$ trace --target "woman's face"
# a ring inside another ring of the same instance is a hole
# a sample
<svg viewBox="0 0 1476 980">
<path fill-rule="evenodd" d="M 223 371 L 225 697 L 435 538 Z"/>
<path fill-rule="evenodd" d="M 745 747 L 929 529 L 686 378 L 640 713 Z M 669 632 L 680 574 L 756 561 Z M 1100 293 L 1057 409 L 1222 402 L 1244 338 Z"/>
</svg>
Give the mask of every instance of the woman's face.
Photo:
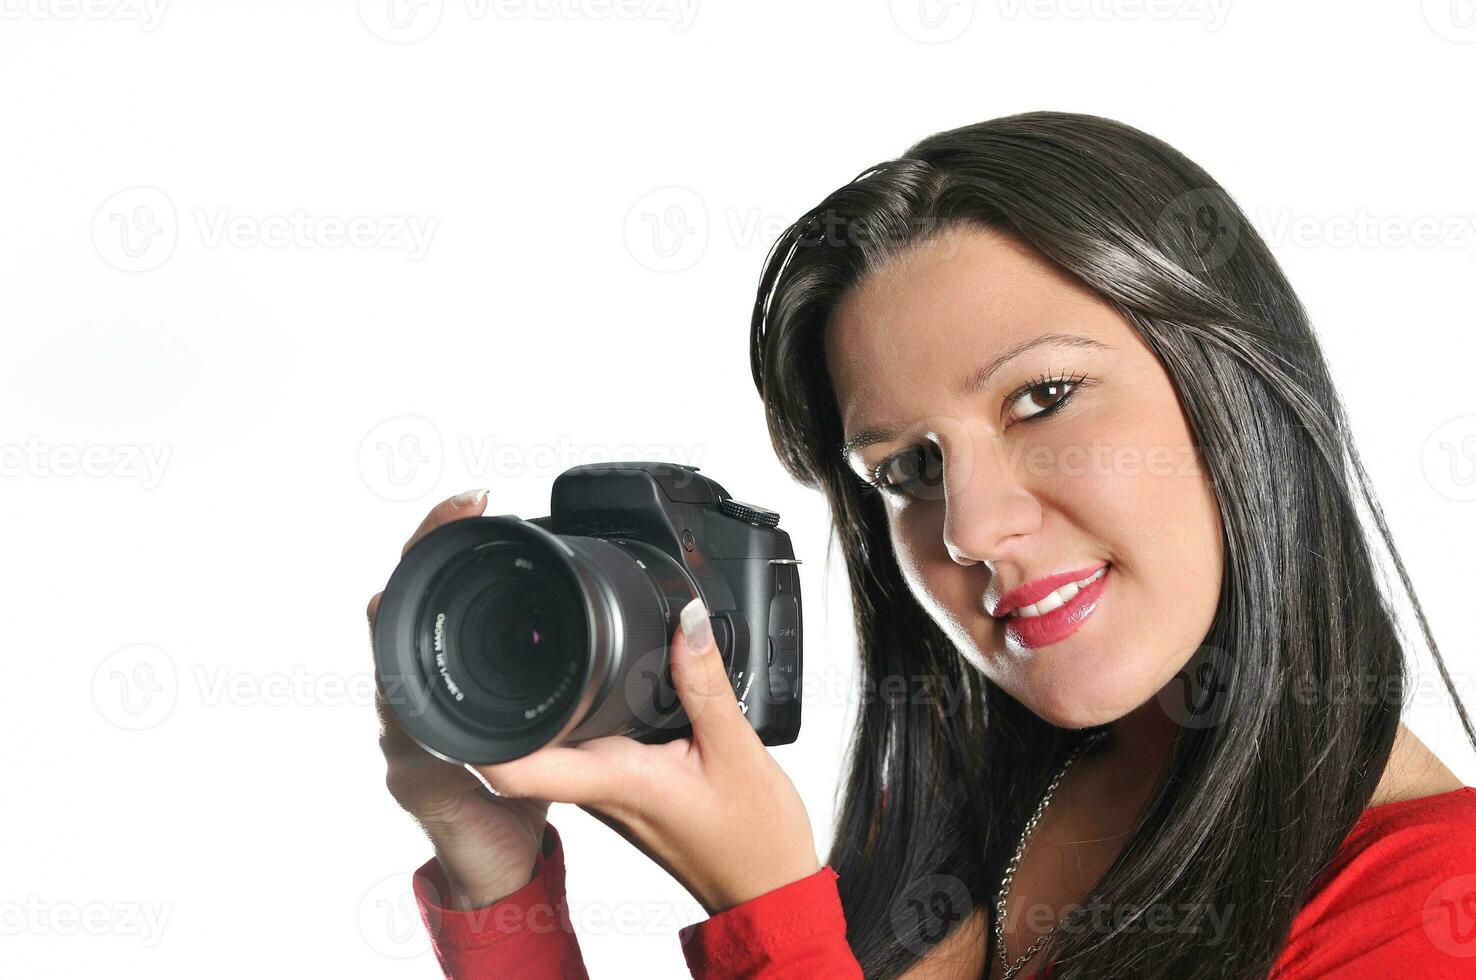
<svg viewBox="0 0 1476 980">
<path fill-rule="evenodd" d="M 1212 624 L 1221 586 L 1222 551 L 1219 515 L 1175 389 L 1157 358 L 1114 307 L 1013 237 L 968 227 L 913 248 L 874 271 L 845 294 L 826 329 L 826 359 L 844 425 L 847 464 L 861 479 L 881 478 L 894 551 L 913 595 L 971 663 L 1039 716 L 1060 727 L 1080 728 L 1117 720 L 1154 697 L 1197 650 Z M 1067 573 L 1046 587 L 1102 571 L 1097 581 L 1039 598 L 1040 580 Z M 1019 618 L 997 617 L 1006 594 L 1030 585 Z"/>
</svg>

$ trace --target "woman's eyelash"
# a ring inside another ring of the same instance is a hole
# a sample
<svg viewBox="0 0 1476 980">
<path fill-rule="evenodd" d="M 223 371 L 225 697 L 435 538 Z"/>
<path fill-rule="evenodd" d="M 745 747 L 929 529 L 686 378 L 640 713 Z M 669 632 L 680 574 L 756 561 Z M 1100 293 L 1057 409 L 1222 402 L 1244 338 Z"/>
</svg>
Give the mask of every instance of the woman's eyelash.
<svg viewBox="0 0 1476 980">
<path fill-rule="evenodd" d="M 1049 406 L 1018 421 L 1022 423 L 1032 422 L 1053 415 L 1065 407 L 1080 386 L 1090 382 L 1085 374 L 1059 374 L 1055 375 L 1043 375 L 1020 386 L 1005 397 L 1006 406 L 1011 406 L 1022 397 L 1041 389 L 1059 386 L 1068 389 Z M 863 494 L 886 493 L 905 496 L 904 485 L 887 483 L 882 478 L 881 473 L 896 460 L 907 453 L 919 451 L 922 447 L 912 446 L 890 455 L 879 462 L 861 482 Z"/>
<path fill-rule="evenodd" d="M 1086 375 L 1082 374 L 1069 375 L 1062 374 L 1051 376 L 1043 375 L 1032 381 L 1025 383 L 1006 396 L 1006 405 L 1012 405 L 1025 395 L 1040 389 L 1056 386 L 1065 386 L 1069 389 L 1054 402 L 1051 406 L 1020 421 L 1026 421 L 1052 414 L 1061 408 L 1074 394 L 1077 388 L 1088 380 Z"/>
</svg>

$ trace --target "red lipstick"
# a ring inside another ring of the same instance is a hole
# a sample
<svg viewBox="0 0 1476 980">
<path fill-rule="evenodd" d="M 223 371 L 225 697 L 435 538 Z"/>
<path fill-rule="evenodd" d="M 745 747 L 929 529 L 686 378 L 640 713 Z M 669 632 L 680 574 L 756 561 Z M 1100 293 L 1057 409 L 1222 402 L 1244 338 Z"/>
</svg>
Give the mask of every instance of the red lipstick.
<svg viewBox="0 0 1476 980">
<path fill-rule="evenodd" d="M 1016 643 L 1031 648 L 1039 648 L 1061 641 L 1075 632 L 1097 608 L 1110 574 L 1110 568 L 1097 579 L 1079 590 L 1076 595 L 1055 610 L 1036 616 L 1003 618 L 1007 633 Z M 1037 579 L 1007 593 L 995 602 L 993 616 L 1004 617 L 1013 610 L 1039 601 L 1061 586 L 1090 577 L 1109 563 L 1102 563 Z"/>
<path fill-rule="evenodd" d="M 1003 618 L 1015 609 L 1035 603 L 1060 587 L 1072 582 L 1080 581 L 1094 574 L 1108 562 L 1102 562 L 1097 564 L 1055 574 L 1031 581 L 1005 593 L 998 599 L 989 613 L 996 618 Z"/>
</svg>

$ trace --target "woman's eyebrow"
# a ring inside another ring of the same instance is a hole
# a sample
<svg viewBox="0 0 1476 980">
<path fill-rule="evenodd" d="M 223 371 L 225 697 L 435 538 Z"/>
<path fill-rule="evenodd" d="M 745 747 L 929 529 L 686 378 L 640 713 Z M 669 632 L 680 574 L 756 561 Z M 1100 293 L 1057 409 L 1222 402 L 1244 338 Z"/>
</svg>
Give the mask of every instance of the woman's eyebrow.
<svg viewBox="0 0 1476 980">
<path fill-rule="evenodd" d="M 963 383 L 958 390 L 959 396 L 966 397 L 973 395 L 986 386 L 992 376 L 1012 359 L 1038 346 L 1051 345 L 1083 349 L 1114 350 L 1108 345 L 1085 335 L 1065 333 L 1046 333 L 1007 348 Z"/>
<path fill-rule="evenodd" d="M 838 453 L 843 466 L 849 465 L 849 457 L 854 451 L 876 443 L 888 441 L 894 437 L 895 433 L 891 430 L 877 429 L 868 429 L 860 432 L 845 440 Z"/>
<path fill-rule="evenodd" d="M 985 387 L 993 376 L 1011 360 L 1039 346 L 1052 345 L 1081 349 L 1114 350 L 1111 346 L 1088 336 L 1077 334 L 1054 332 L 1040 335 L 1007 348 L 968 378 L 958 388 L 959 397 L 969 397 Z M 843 465 L 847 463 L 852 452 L 870 445 L 891 440 L 896 434 L 891 429 L 865 429 L 846 439 L 840 448 L 839 455 Z"/>
</svg>

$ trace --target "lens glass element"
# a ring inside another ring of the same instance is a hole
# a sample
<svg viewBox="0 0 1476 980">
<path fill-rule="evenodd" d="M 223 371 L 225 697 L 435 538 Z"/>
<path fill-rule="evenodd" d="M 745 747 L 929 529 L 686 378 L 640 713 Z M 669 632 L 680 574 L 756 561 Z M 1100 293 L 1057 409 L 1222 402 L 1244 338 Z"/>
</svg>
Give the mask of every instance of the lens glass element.
<svg viewBox="0 0 1476 980">
<path fill-rule="evenodd" d="M 461 716 L 464 723 L 489 735 L 516 735 L 562 720 L 579 694 L 590 654 L 585 603 L 567 569 L 555 557 L 524 541 L 501 541 L 481 545 L 453 559 L 433 581 L 422 609 L 422 664 L 440 676 L 432 683 L 438 700 Z"/>
</svg>

